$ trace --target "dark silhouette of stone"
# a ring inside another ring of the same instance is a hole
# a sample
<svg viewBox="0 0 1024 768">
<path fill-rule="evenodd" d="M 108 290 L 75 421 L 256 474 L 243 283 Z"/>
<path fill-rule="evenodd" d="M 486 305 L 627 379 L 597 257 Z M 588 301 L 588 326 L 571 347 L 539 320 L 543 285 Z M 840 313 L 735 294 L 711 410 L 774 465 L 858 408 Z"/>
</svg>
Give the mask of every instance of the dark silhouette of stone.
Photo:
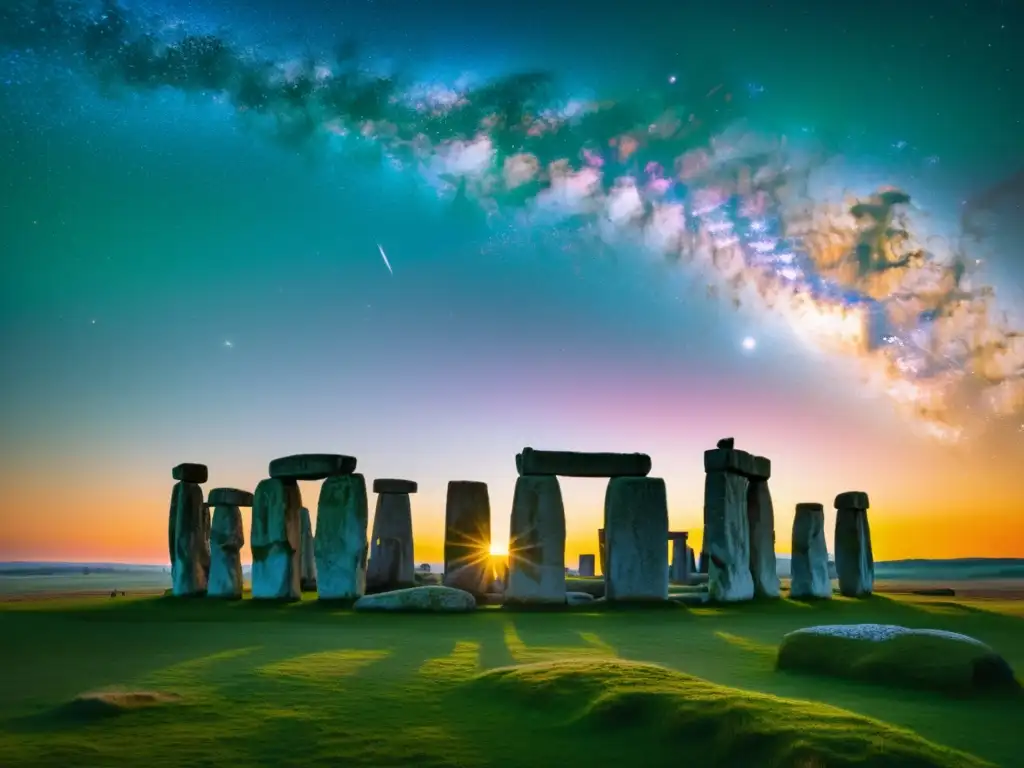
<svg viewBox="0 0 1024 768">
<path fill-rule="evenodd" d="M 873 592 L 874 569 L 873 554 L 867 512 L 869 501 L 867 493 L 852 491 L 839 494 L 835 500 L 836 512 L 835 543 L 835 563 L 840 593 L 848 597 L 860 597 L 869 595 Z"/>
<path fill-rule="evenodd" d="M 298 454 L 271 460 L 269 467 L 269 476 L 274 479 L 299 480 L 322 480 L 333 476 L 354 474 L 358 460 L 352 456 L 329 454 Z"/>
<path fill-rule="evenodd" d="M 315 557 L 315 542 L 310 513 L 307 507 L 303 506 L 300 511 L 300 550 L 299 554 L 300 566 L 300 589 L 304 592 L 312 592 L 317 591 L 317 573 Z"/>
<path fill-rule="evenodd" d="M 599 558 L 602 576 L 606 576 L 607 572 L 606 565 L 606 559 L 607 555 L 605 529 L 602 528 L 598 530 Z"/>
<path fill-rule="evenodd" d="M 408 492 L 379 492 L 373 522 L 366 580 L 368 592 L 387 591 L 415 586 L 414 543 L 410 499 Z"/>
<path fill-rule="evenodd" d="M 647 476 L 651 470 L 651 457 L 641 453 L 595 453 L 552 451 L 540 451 L 527 447 L 517 457 L 517 469 L 522 476 L 538 476 L 557 475 L 572 477 L 596 477 Z"/>
<path fill-rule="evenodd" d="M 580 577 L 595 577 L 595 555 L 591 554 L 579 554 L 578 573 Z"/>
<path fill-rule="evenodd" d="M 688 583 L 690 574 L 688 538 L 688 532 L 669 532 L 668 539 L 672 544 L 672 555 L 669 578 L 671 582 L 679 584 Z"/>
<path fill-rule="evenodd" d="M 558 479 L 554 476 L 523 475 L 517 478 L 510 522 L 509 557 L 509 575 L 505 595 L 505 604 L 564 604 L 566 600 L 565 573 L 565 516 Z"/>
<path fill-rule="evenodd" d="M 253 507 L 254 497 L 252 493 L 244 490 L 229 488 L 215 488 L 210 491 L 207 498 L 207 504 L 212 507 L 220 506 Z"/>
<path fill-rule="evenodd" d="M 771 473 L 771 463 L 767 458 L 751 454 L 745 451 L 730 449 L 716 448 L 704 452 L 704 465 L 706 473 L 717 472 L 728 472 L 738 474 L 749 479 L 769 480 Z"/>
<path fill-rule="evenodd" d="M 464 589 L 482 597 L 482 593 L 473 592 L 478 584 L 485 588 L 490 579 L 491 515 L 487 483 L 472 481 L 449 481 L 447 491 L 445 518 L 444 565 L 444 584 Z M 458 584 L 452 582 L 458 572 Z"/>
<path fill-rule="evenodd" d="M 196 463 L 182 463 L 172 468 L 172 478 L 177 481 L 189 483 L 200 484 L 207 482 L 208 478 L 208 466 Z"/>
<path fill-rule="evenodd" d="M 374 480 L 373 485 L 373 492 L 380 494 L 412 494 L 417 493 L 418 487 L 417 482 L 408 480 L 400 479 L 379 478 Z"/>
<path fill-rule="evenodd" d="M 716 445 L 718 449 L 729 450 L 733 450 L 735 445 L 735 439 L 731 437 L 727 437 L 719 440 Z"/>
</svg>

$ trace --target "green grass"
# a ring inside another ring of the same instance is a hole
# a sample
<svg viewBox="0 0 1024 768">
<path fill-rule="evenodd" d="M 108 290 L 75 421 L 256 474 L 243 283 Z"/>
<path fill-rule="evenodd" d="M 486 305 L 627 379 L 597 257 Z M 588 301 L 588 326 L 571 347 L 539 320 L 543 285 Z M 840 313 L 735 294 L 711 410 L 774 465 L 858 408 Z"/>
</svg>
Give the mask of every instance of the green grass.
<svg viewBox="0 0 1024 768">
<path fill-rule="evenodd" d="M 678 765 L 713 766 L 923 766 L 1024 765 L 1020 731 L 1024 708 L 1020 701 L 964 700 L 925 692 L 775 671 L 775 653 L 783 634 L 806 625 L 865 621 L 947 629 L 975 636 L 1004 654 L 1016 670 L 1024 669 L 1024 620 L 1019 602 L 877 598 L 806 604 L 785 601 L 662 611 L 611 612 L 587 608 L 552 614 L 508 613 L 492 608 L 465 615 L 358 614 L 319 605 L 312 598 L 294 605 L 118 598 L 54 600 L 0 604 L 0 765 L 105 766 L 249 765 L 414 766 Z M 81 694 L 108 691 L 98 705 L 75 702 Z"/>
</svg>

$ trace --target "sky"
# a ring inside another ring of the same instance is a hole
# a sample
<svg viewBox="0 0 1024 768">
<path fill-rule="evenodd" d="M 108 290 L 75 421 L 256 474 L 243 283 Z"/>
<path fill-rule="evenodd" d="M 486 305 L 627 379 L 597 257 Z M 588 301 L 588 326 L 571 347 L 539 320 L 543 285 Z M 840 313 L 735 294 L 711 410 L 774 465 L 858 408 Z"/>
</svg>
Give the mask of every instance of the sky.
<svg viewBox="0 0 1024 768">
<path fill-rule="evenodd" d="M 1024 262 L 1020 253 L 1024 124 L 1024 68 L 1015 61 L 1024 19 L 1010 1 L 829 4 L 799 2 L 479 4 L 464 2 L 161 2 L 102 7 L 97 2 L 14 0 L 0 14 L 0 559 L 164 563 L 172 466 L 183 461 L 207 463 L 212 487 L 254 489 L 274 457 L 305 451 L 353 454 L 363 475 L 418 480 L 413 505 L 416 561 L 440 562 L 447 481 L 488 482 L 495 543 L 505 544 L 519 449 L 648 452 L 668 487 L 670 526 L 701 542 L 703 455 L 722 436 L 771 459 L 778 548 L 785 555 L 796 502 L 821 501 L 831 529 L 833 496 L 849 489 L 869 492 L 875 559 L 1024 556 L 1024 515 L 1014 477 L 1024 459 L 1024 317 Z M 605 481 L 564 479 L 568 566 L 597 548 Z M 887 184 L 909 193 L 910 207 L 866 197 Z M 845 189 L 874 207 L 857 222 L 842 203 Z M 920 245 L 917 259 L 903 259 L 893 231 Z M 302 483 L 303 500 L 315 517 L 318 483 Z M 964 223 L 984 237 L 961 248 Z M 864 320 L 874 312 L 886 318 L 881 331 Z"/>
</svg>

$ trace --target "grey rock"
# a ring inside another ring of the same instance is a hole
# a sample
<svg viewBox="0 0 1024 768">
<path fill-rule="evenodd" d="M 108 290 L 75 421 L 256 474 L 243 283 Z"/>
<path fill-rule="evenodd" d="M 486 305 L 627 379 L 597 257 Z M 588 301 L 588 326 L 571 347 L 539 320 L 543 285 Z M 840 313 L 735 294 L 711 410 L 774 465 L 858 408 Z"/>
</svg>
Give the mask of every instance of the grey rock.
<svg viewBox="0 0 1024 768">
<path fill-rule="evenodd" d="M 251 574 L 253 599 L 301 600 L 300 569 L 301 526 L 300 513 L 302 502 L 298 485 L 291 481 L 272 478 L 260 481 L 255 491 L 250 540 L 253 561 Z"/>
<path fill-rule="evenodd" d="M 718 448 L 704 451 L 704 465 L 706 473 L 717 472 L 730 472 L 754 479 L 769 479 L 771 474 L 771 461 L 761 456 L 757 456 L 741 450 Z"/>
<path fill-rule="evenodd" d="M 748 525 L 750 540 L 750 571 L 752 576 L 755 595 L 761 597 L 776 598 L 780 597 L 780 582 L 778 574 L 775 551 L 774 509 L 767 480 L 751 479 L 748 491 Z"/>
<path fill-rule="evenodd" d="M 598 529 L 598 539 L 599 559 L 602 577 L 607 574 L 607 554 L 605 528 Z"/>
<path fill-rule="evenodd" d="M 849 491 L 838 494 L 835 498 L 834 505 L 835 509 L 845 508 L 849 508 L 861 510 L 865 510 L 869 509 L 869 498 L 867 493 L 859 491 Z"/>
<path fill-rule="evenodd" d="M 689 563 L 689 572 L 691 576 L 697 574 L 698 571 L 694 548 L 687 546 L 687 555 Z"/>
<path fill-rule="evenodd" d="M 675 594 L 670 596 L 670 601 L 683 605 L 690 606 L 701 606 L 707 604 L 710 600 L 710 596 L 708 592 L 691 592 L 687 593 Z"/>
<path fill-rule="evenodd" d="M 652 465 L 650 456 L 640 453 L 597 453 L 554 451 L 541 451 L 526 447 L 517 457 L 517 469 L 522 476 L 539 476 L 558 475 L 570 477 L 596 477 L 645 476 L 649 474 Z"/>
<path fill-rule="evenodd" d="M 202 490 L 198 484 L 180 481 L 171 493 L 175 504 L 173 518 L 174 530 L 172 568 L 172 593 L 176 596 L 192 596 L 205 594 L 207 590 L 210 565 L 210 513 L 204 503 Z"/>
<path fill-rule="evenodd" d="M 690 549 L 687 545 L 688 537 L 687 533 L 678 533 L 674 535 L 670 534 L 669 539 L 672 544 L 672 556 L 670 568 L 670 581 L 679 584 L 684 584 L 688 582 L 690 575 Z"/>
<path fill-rule="evenodd" d="M 605 574 L 606 596 L 609 602 L 634 601 L 663 601 L 668 599 L 668 558 L 667 547 L 668 525 L 667 497 L 664 480 L 660 478 L 618 477 L 609 480 L 606 491 L 604 509 L 608 572 Z"/>
<path fill-rule="evenodd" d="M 707 555 L 710 595 L 712 600 L 723 602 L 732 602 L 752 599 L 754 591 L 753 580 L 750 571 L 750 553 L 749 526 L 747 514 L 747 495 L 749 482 L 746 477 L 730 472 L 713 471 L 707 474 L 705 480 L 704 521 L 704 545 Z"/>
<path fill-rule="evenodd" d="M 207 482 L 208 478 L 208 466 L 196 463 L 182 463 L 172 468 L 172 477 L 175 481 L 197 484 L 201 484 Z"/>
<path fill-rule="evenodd" d="M 595 577 L 595 555 L 591 554 L 579 554 L 578 573 L 580 577 Z"/>
<path fill-rule="evenodd" d="M 476 609 L 476 598 L 471 594 L 461 590 L 443 586 L 422 586 L 361 596 L 353 606 L 355 611 L 384 611 L 399 612 L 404 611 L 427 612 L 468 612 Z"/>
<path fill-rule="evenodd" d="M 417 482 L 403 479 L 378 478 L 373 481 L 373 492 L 380 494 L 386 493 L 393 494 L 412 494 L 417 493 L 418 487 Z"/>
<path fill-rule="evenodd" d="M 558 478 L 553 476 L 524 475 L 517 478 L 510 521 L 509 558 L 509 579 L 505 595 L 505 603 L 548 604 L 564 603 L 566 590 L 564 553 L 566 532 L 564 510 Z"/>
<path fill-rule="evenodd" d="M 317 572 L 315 556 L 315 541 L 310 513 L 307 507 L 303 506 L 300 510 L 300 546 L 299 551 L 300 573 L 300 590 L 304 592 L 312 592 L 317 590 Z"/>
<path fill-rule="evenodd" d="M 252 493 L 247 491 L 233 488 L 215 488 L 210 491 L 207 497 L 207 504 L 214 507 L 219 506 L 249 507 L 253 506 L 254 497 Z"/>
<path fill-rule="evenodd" d="M 244 526 L 240 508 L 234 505 L 220 504 L 215 506 L 212 517 L 210 546 L 211 552 L 211 562 L 207 595 L 210 597 L 228 599 L 241 599 L 243 591 L 243 576 L 240 552 L 244 544 Z"/>
<path fill-rule="evenodd" d="M 866 508 L 842 507 L 837 510 L 834 542 L 835 546 L 835 566 L 841 594 L 848 597 L 860 597 L 869 595 L 873 592 L 874 565 L 869 523 Z"/>
<path fill-rule="evenodd" d="M 315 540 L 318 594 L 321 600 L 356 600 L 365 593 L 368 546 L 367 536 L 368 518 L 368 503 L 365 479 L 361 474 L 331 476 L 323 483 L 319 498 Z"/>
<path fill-rule="evenodd" d="M 568 591 L 565 596 L 567 605 L 571 606 L 594 603 L 595 598 L 588 593 L 584 592 Z"/>
<path fill-rule="evenodd" d="M 472 481 L 449 481 L 447 489 L 445 516 L 444 563 L 444 583 L 448 584 L 453 575 L 458 572 L 462 583 L 487 585 L 490 580 L 491 513 L 487 483 Z M 476 572 L 472 575 L 463 568 Z"/>
<path fill-rule="evenodd" d="M 269 476 L 274 479 L 305 480 L 320 480 L 334 476 L 354 474 L 358 460 L 351 456 L 331 454 L 297 454 L 271 460 L 269 467 Z"/>
<path fill-rule="evenodd" d="M 791 548 L 792 553 L 790 566 L 791 574 L 790 597 L 796 599 L 806 599 L 811 598 L 832 599 L 832 588 L 829 576 L 828 559 L 824 529 L 824 513 L 822 504 L 812 503 L 798 503 L 795 509 Z"/>
<path fill-rule="evenodd" d="M 408 493 L 390 493 L 380 492 L 377 498 L 370 543 L 369 560 L 366 578 L 368 591 L 388 591 L 414 586 L 415 580 L 414 544 L 410 499 Z"/>
</svg>

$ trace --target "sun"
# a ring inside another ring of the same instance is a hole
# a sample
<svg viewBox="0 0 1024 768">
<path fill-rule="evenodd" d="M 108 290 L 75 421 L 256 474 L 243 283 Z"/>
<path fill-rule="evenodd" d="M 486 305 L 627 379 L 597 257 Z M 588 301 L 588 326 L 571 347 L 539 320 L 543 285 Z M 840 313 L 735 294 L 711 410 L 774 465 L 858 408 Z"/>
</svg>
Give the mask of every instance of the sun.
<svg viewBox="0 0 1024 768">
<path fill-rule="evenodd" d="M 508 550 L 507 545 L 499 543 L 492 543 L 489 550 L 491 556 L 502 557 L 508 555 Z"/>
</svg>

